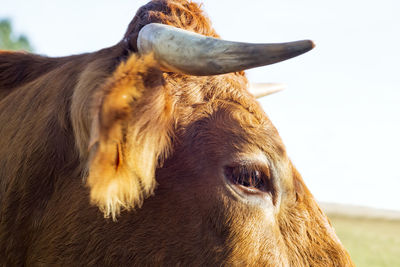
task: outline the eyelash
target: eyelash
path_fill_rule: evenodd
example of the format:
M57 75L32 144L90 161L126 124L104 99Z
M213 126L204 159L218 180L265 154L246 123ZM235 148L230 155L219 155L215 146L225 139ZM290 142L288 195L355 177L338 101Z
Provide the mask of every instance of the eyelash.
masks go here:
M272 193L274 190L272 180L270 176L269 168L263 168L258 166L246 165L237 165L235 166L226 166L224 171L226 178L234 184L243 186L251 189L255 189L263 192L267 192Z

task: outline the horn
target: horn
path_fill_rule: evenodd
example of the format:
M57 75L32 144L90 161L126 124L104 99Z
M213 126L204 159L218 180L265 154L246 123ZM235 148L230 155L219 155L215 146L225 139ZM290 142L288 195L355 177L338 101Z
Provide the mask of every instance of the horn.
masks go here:
M313 42L309 40L275 44L258 44L233 42L205 36L185 30L162 24L152 23L144 26L138 34L137 45L139 53L143 54L153 52L163 71L180 73L199 76L214 75L234 72L275 63L300 55L311 50L314 46Z
M251 83L248 89L249 92L254 95L255 98L260 98L265 96L270 95L283 90L287 88L286 87L284 84L274 83Z

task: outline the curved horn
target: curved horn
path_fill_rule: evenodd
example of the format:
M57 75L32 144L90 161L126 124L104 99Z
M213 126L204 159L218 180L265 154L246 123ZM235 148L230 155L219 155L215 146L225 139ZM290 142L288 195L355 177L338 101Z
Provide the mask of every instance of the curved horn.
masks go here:
M249 92L254 95L255 98L259 98L276 93L283 90L287 87L283 84L275 83L251 83L248 89Z
M163 71L168 71L199 76L223 74L271 64L279 62L302 54L312 49L314 45L312 41L308 40L276 44L257 44L233 42L205 36L185 30L162 24L152 23L146 25L140 30L137 41L137 45L139 53L146 53L153 52L156 58L159 62Z

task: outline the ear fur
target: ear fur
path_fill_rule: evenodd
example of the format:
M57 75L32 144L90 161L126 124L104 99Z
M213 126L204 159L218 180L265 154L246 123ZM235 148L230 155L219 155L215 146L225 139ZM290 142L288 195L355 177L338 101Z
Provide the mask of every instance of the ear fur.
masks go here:
M120 64L101 90L94 100L93 117L89 143L90 157L88 168L89 173L87 183L90 189L91 202L97 205L103 212L106 218L110 216L115 220L122 208L129 210L135 207L140 207L144 198L152 194L156 183L154 175L158 162L168 153L170 136L170 120L172 112L171 103L161 72L157 68L157 64L152 55L141 56L134 54L125 62Z

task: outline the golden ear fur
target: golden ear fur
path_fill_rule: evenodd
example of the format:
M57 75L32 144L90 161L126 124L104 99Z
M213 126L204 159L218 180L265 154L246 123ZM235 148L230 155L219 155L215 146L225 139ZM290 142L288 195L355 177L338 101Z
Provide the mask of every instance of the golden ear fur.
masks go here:
M89 172L87 183L90 188L90 194L91 202L97 205L104 213L105 217L111 216L114 220L123 208L128 210L135 207L140 207L144 198L152 194L156 183L154 176L157 164L165 155L168 151L170 135L171 102L168 96L168 91L164 84L161 72L157 69L157 65L152 55L141 56L134 54L125 62L120 64L99 93L95 100L89 146L90 153Z

